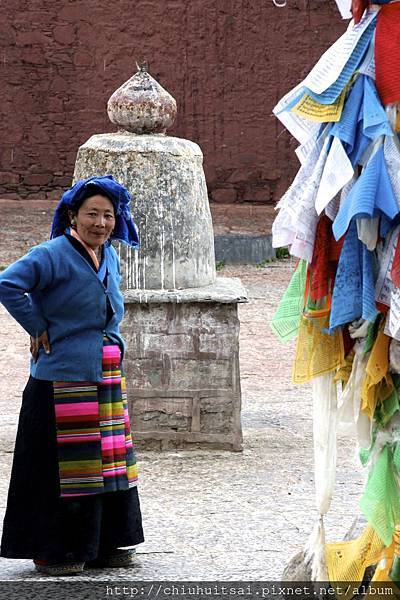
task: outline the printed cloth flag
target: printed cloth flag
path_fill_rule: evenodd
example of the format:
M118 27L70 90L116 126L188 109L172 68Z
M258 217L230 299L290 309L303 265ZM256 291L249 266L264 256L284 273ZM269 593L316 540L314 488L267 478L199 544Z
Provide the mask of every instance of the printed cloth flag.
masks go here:
M380 101L374 82L370 77L362 76L364 81L364 95L363 112L364 134L372 140L381 135L393 136L393 132L388 120L386 113Z
M377 315L375 303L375 288L373 262L373 255L358 238L356 222L353 220L345 238L337 269L333 291L330 319L330 330L351 322L361 317L369 321L374 321Z
M375 42L376 28L375 32L371 40L371 42L368 48L364 58L362 62L357 70L358 73L366 75L370 77L375 82Z
M399 208L400 208L400 142L397 136L390 137L386 136L383 144L385 160L390 180Z
M372 421L378 403L384 402L392 393L394 389L393 380L389 371L389 351L390 337L385 334L383 328L378 333L370 354L366 367L365 375L362 386L361 395L362 400L361 409L369 418Z
M336 270L342 247L343 240L336 241L333 237L332 232L332 222L326 215L322 215L318 223L312 261L310 265L311 278L310 293L310 301L317 301L331 294L333 286Z
M341 119L346 93L346 88L340 94L335 102L331 104L321 104L315 101L309 94L305 93L301 98L290 110L300 116L309 120L321 123L332 122L336 122Z
M369 524L359 537L353 540L343 541L332 543L326 545L326 559L328 572L330 581L351 582L361 582L366 568L379 562L384 551L385 545L374 529ZM351 600L354 596L352 591L355 586L351 584L351 589L348 596L340 594L343 600Z
M339 75L336 81L331 84L326 90L319 94L313 91L305 85L300 84L287 98L287 102L282 102L275 107L274 111L277 116L281 116L285 112L291 112L306 120L323 123L340 121L348 87L357 68L363 63L370 45L375 29L376 23L374 19L368 26L361 36L356 46L350 55L342 71Z
M340 121L333 126L330 132L331 135L337 137L343 142L348 153L352 152L355 146L358 124L362 119L362 110L364 91L364 77L366 76L358 75L350 89Z
M352 18L351 7L351 0L335 0L339 10L343 19L350 19Z
M310 310L307 314L301 317L296 349L296 353L293 365L292 379L294 383L305 383L315 378L333 371L339 367L344 361L344 351L342 332L338 329L331 334L327 332L329 317L327 311L323 314L324 311L315 311L314 316Z
M394 254L392 265L390 273L391 277L391 280L396 287L400 288L400 249L399 236L397 236L396 247Z
M103 381L99 384L88 382L68 382L58 381L54 382L54 395L61 497L81 496L128 489L137 485L138 476L135 455L132 442L126 392L125 378L121 374L121 353L118 345L112 344L106 337L103 347Z
M391 221L399 212L397 201L393 191L385 161L382 144L368 163L368 164L346 198L342 202L340 208L333 225L333 231L334 235L337 240L344 235L353 219L357 218L378 216L381 213L385 214Z
M294 181L277 206L279 213L272 226L273 246L277 247L289 245L291 254L310 263L312 259L316 228L318 221L318 215L315 208L315 199L318 189L317 182L320 182L326 159L327 136L324 132L320 137L296 176Z
M343 18L351 18L345 16L349 14L345 12L347 7L350 11L350 8L354 19L354 23L357 24L361 19L365 10L372 4L383 5L388 3L393 0L336 0L338 7L341 12Z
M321 104L333 104L343 90L349 83L352 76L362 62L370 44L374 34L376 25L376 19L374 19L367 27L359 39L357 44L336 81L321 93L316 93L310 89L306 88L310 96L317 102Z
M308 262L303 301L299 297L288 322L288 334L298 336L293 371L293 382L301 383L325 374L346 385L338 411L339 418L355 425L362 463L370 469L368 482L360 506L370 526L359 540L326 546L326 557L330 581L362 581L366 567L393 556L393 531L400 523L400 430L398 424L400 401L400 375L395 375L394 340L400 340L400 241L396 247L400 225L400 101L400 0L336 0L343 14L349 16L350 3L354 17L346 32L323 55L307 76L278 102L273 112L300 144L296 151L302 168L277 207L281 211L273 225L273 245L287 245L291 254ZM318 532L307 546L314 580L324 570L322 518ZM332 426L332 416L314 420L314 428ZM377 569L377 581L389 572ZM318 469L320 456L315 448L315 464ZM331 485L327 479L323 493L328 494Z
M294 105L298 103L305 93L312 91L314 100L320 103L332 104L349 82L357 67L366 68L365 62L370 53L370 45L373 40L377 13L374 9L366 12L358 25L351 23L345 33L324 53L305 79L283 97L273 109L274 113L294 137L298 140L301 145L306 145L318 135L319 124L299 116L291 111ZM321 97L328 89L332 89L332 85L337 87L332 99L325 97L325 102L321 102Z
M381 101L385 105L395 102L400 101L400 72L399 68L400 60L400 46L399 42L400 34L400 4L396 2L382 6L378 14L375 43L376 81L377 88Z
M354 167L358 163L370 141L381 135L393 136L393 133L385 111L380 102L373 80L369 77L365 75L359 75L351 88L346 102L344 108L341 120L333 126L330 132L331 135L339 138L343 143L346 151Z
M361 19L364 12L368 7L370 4L370 0L352 0L351 3L351 10L354 18L354 22L357 24Z
M377 533L386 546L390 546L395 527L400 521L400 491L397 479L399 471L399 452L398 447L387 444L380 453L378 458L372 467L367 484L360 502L360 507L368 522Z
M315 200L315 210L319 216L338 195L344 187L352 181L354 177L354 169L346 153L342 143L338 138L333 138L329 137L330 146L320 179L315 179L314 185L318 188Z
M275 314L270 325L276 336L282 341L287 341L295 337L298 333L301 315L303 311L307 269L307 261L300 260Z

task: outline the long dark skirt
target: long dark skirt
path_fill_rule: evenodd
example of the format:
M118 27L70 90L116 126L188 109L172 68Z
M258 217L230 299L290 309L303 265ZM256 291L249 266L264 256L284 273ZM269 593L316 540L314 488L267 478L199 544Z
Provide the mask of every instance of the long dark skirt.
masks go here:
M133 546L144 541L137 489L70 498L60 498L60 493L53 390L52 382L30 378L23 393L23 399L19 422L1 546L0 555L9 558L32 558L53 561L88 561L109 553L119 547Z

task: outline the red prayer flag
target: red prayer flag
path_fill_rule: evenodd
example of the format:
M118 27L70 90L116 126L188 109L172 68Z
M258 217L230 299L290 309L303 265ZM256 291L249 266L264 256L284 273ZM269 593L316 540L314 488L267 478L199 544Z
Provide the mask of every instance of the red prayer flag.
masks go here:
M400 287L400 247L399 238L398 238L395 252L391 269L391 278L393 283L396 287Z
M384 105L400 100L400 45L399 41L400 37L400 3L396 2L381 6L377 19L375 42L376 84L379 95L381 100Z
M356 24L360 21L365 10L370 5L370 1L368 0L352 0L352 3L351 10L355 24Z
M319 220L317 226L313 256L310 266L310 270L312 274L310 289L310 300L315 301L329 295L332 290L341 249L344 238L337 241L334 238L332 231L332 222L324 213Z

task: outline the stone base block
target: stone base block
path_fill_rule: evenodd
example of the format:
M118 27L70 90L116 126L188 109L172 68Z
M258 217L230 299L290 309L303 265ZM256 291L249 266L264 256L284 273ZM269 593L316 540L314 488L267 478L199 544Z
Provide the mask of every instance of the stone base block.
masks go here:
M202 293L196 296L193 291L186 297L182 290L147 294L130 290L125 295L125 315L122 332L127 342L127 351L124 361L128 384L128 399L135 441L138 446L153 449L188 447L215 447L238 451L242 450L242 436L240 416L241 402L239 367L239 323L237 311L237 302L246 300L246 291L237 281L220 279L215 287L225 293L210 293L211 285L201 289ZM226 294L229 281L233 283L238 294Z

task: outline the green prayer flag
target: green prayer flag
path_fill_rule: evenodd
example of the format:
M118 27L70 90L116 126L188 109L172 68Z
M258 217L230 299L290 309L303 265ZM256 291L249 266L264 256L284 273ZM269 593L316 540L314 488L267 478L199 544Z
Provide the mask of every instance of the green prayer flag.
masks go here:
M364 355L371 351L377 335L382 316L380 312L374 321L369 324L367 331L367 335L365 339Z
M399 402L398 394L398 390L394 389L388 398L386 398L382 403L378 403L374 413L374 419L382 429L386 426L400 407Z
M278 308L270 324L273 331L280 341L287 341L295 337L298 333L300 322L300 318L303 311L304 301L304 294L306 282L307 268L307 261L300 260L296 270L293 275L289 284L282 298Z
M393 446L387 444L382 450L376 462L373 466L363 495L360 502L360 507L368 522L377 533L386 546L391 544L395 525L400 522L400 490L397 482L395 462L393 455Z

